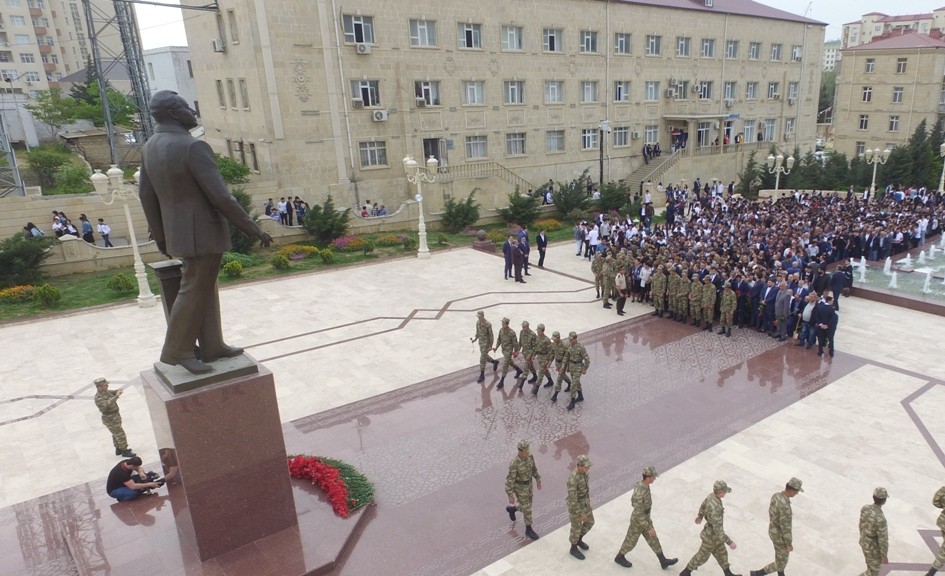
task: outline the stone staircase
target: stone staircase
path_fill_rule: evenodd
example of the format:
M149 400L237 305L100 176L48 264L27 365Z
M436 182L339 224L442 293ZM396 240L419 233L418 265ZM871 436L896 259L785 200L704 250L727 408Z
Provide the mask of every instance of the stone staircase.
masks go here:
M525 194L530 189L538 188L504 166L494 161L489 161L463 165L439 167L438 182L450 182L464 180L470 180L493 177L499 178L512 185L518 187L521 194Z
M664 154L651 160L649 164L643 164L628 176L625 181L631 194L635 194L641 190L641 184L649 180L656 184L682 157L682 151L678 150L670 154Z

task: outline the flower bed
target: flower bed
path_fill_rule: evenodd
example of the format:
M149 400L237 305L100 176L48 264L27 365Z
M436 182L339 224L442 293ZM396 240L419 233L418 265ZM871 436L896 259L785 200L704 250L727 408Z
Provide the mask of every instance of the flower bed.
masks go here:
M368 240L360 236L342 236L332 241L331 248L336 251L341 252L358 252L363 251L368 244Z
M20 285L0 290L0 303L12 304L32 301L35 287L31 285Z
M318 254L319 250L317 247L309 245L301 245L291 244L280 248L276 253L292 260L300 260Z
M560 230L562 227L561 223L555 219L544 219L536 222L532 227L532 231L544 230L548 232Z
M290 474L293 478L309 480L325 492L336 515L345 518L352 512L374 501L374 489L372 484L358 471L352 466L342 461L328 458L305 455L293 455L288 457L288 465Z

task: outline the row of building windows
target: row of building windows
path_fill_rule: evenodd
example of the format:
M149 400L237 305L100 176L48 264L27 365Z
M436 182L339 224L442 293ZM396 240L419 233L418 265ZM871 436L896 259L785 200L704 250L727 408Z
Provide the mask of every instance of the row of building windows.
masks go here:
M895 74L905 74L907 70L908 58L904 57L897 58L895 65ZM875 58L865 58L865 72L871 74L876 72L876 63Z
M890 115L888 118L888 131L893 132L899 132L901 115ZM861 114L859 117L858 130L869 130L870 114Z
M248 86L245 78L240 78L235 81L231 78L227 78L224 85L224 80L218 79L215 81L218 98L218 103L221 108L227 108L227 97L229 100L229 106L234 109L241 108L245 110L250 110L250 104ZM239 89L239 103L237 100L237 84Z
M229 158L237 160L255 172L259 173L259 166L255 143L251 142L247 143L241 140L236 140L226 139L227 154Z
M346 43L376 44L373 16L354 15L343 15L343 26ZM690 36L676 36L675 41L675 56L683 58L697 57L717 58L717 40L713 38L700 38L696 45ZM437 20L410 19L408 26L410 45L418 47L436 47L440 45ZM459 49L480 50L485 48L483 24L462 21L456 25L456 45ZM502 25L499 29L499 43L503 51L525 51L527 45L525 27L516 25ZM541 45L542 51L549 53L565 53L565 30L561 28L542 28ZM580 53L599 54L602 50L600 33L594 30L580 30L575 39ZM618 55L633 55L633 34L618 31L613 37L612 53ZM645 35L642 47L643 53L649 56L662 56L664 51L664 38L660 35ZM725 59L738 59L740 55L740 42L736 40L724 40L724 54ZM785 57L783 43L770 43L768 54L770 61L779 62ZM749 42L747 55L749 60L762 60L762 42ZM802 56L802 45L791 45L790 61L800 61Z
M743 120L743 142L770 141L776 140L777 118L769 118L758 121L754 120ZM362 168L389 167L385 140L375 141L359 142L360 163ZM489 159L489 141L486 135L465 136L465 159L472 161ZM510 157L526 156L529 152L527 132L512 132L505 135L505 156ZM565 153L566 130L546 130L544 140L544 150L546 154ZM612 146L616 148L629 147L632 140L640 138L641 133L632 131L627 126L618 126L611 130ZM717 144L716 140L710 141L711 131L718 128L718 123L705 121L697 123L695 141L697 146L706 146ZM597 150L600 144L598 128L585 128L580 131L580 150ZM642 144L656 144L659 140L660 125L646 125L642 133ZM796 126L796 118L790 117L784 120L784 136L792 136Z
M655 101L661 98L680 99L697 98L706 101L717 97L714 81L699 81L692 84L687 80L683 81L671 80L667 92L662 92L660 81L644 81L642 96L643 101ZM381 107L384 102L381 96L380 80L351 80L352 101L355 107ZM440 81L415 81L415 96L419 106L442 106L442 93ZM463 105L483 105L487 104L485 80L466 80L460 82L460 98ZM502 101L506 104L526 104L526 83L523 79L502 81ZM768 81L766 94L761 93L761 82L745 82L745 89L742 94L746 100L756 100L765 96L771 100L782 97L781 83L777 81ZM543 103L548 104L566 104L565 80L546 80L543 85ZM578 102L583 103L597 103L601 101L600 82L595 80L587 80L578 82ZM613 103L631 102L631 80L618 80L613 83ZM738 83L734 81L722 82L721 99L734 100L739 97ZM788 82L787 97L792 100L798 99L799 82ZM218 79L217 84L221 107L226 107L222 83Z
M892 89L892 103L898 104L903 102L903 96L904 88L900 86L894 86ZM862 91L862 102L867 103L872 102L873 86L863 86Z
M14 34L13 38L16 45L31 45L33 42L28 34ZM37 36L35 44L42 46L42 45L55 46L55 39L51 36ZM6 32L0 32L0 43L9 44L8 38Z

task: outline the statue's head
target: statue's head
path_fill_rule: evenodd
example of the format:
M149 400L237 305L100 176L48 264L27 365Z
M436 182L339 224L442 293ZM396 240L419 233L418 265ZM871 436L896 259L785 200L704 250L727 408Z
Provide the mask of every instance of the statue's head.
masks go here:
M186 100L175 92L167 90L160 90L153 95L150 104L150 111L155 120L160 123L177 123L189 130L197 126L196 113L189 105Z

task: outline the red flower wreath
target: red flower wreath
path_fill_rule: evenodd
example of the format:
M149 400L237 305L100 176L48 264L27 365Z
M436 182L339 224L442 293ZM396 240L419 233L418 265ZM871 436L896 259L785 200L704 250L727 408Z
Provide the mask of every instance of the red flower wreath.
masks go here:
M345 518L349 515L350 509L348 503L348 489L338 469L321 461L318 457L301 455L288 458L289 474L294 478L311 480L312 484L318 485L326 494L334 512L340 517Z

